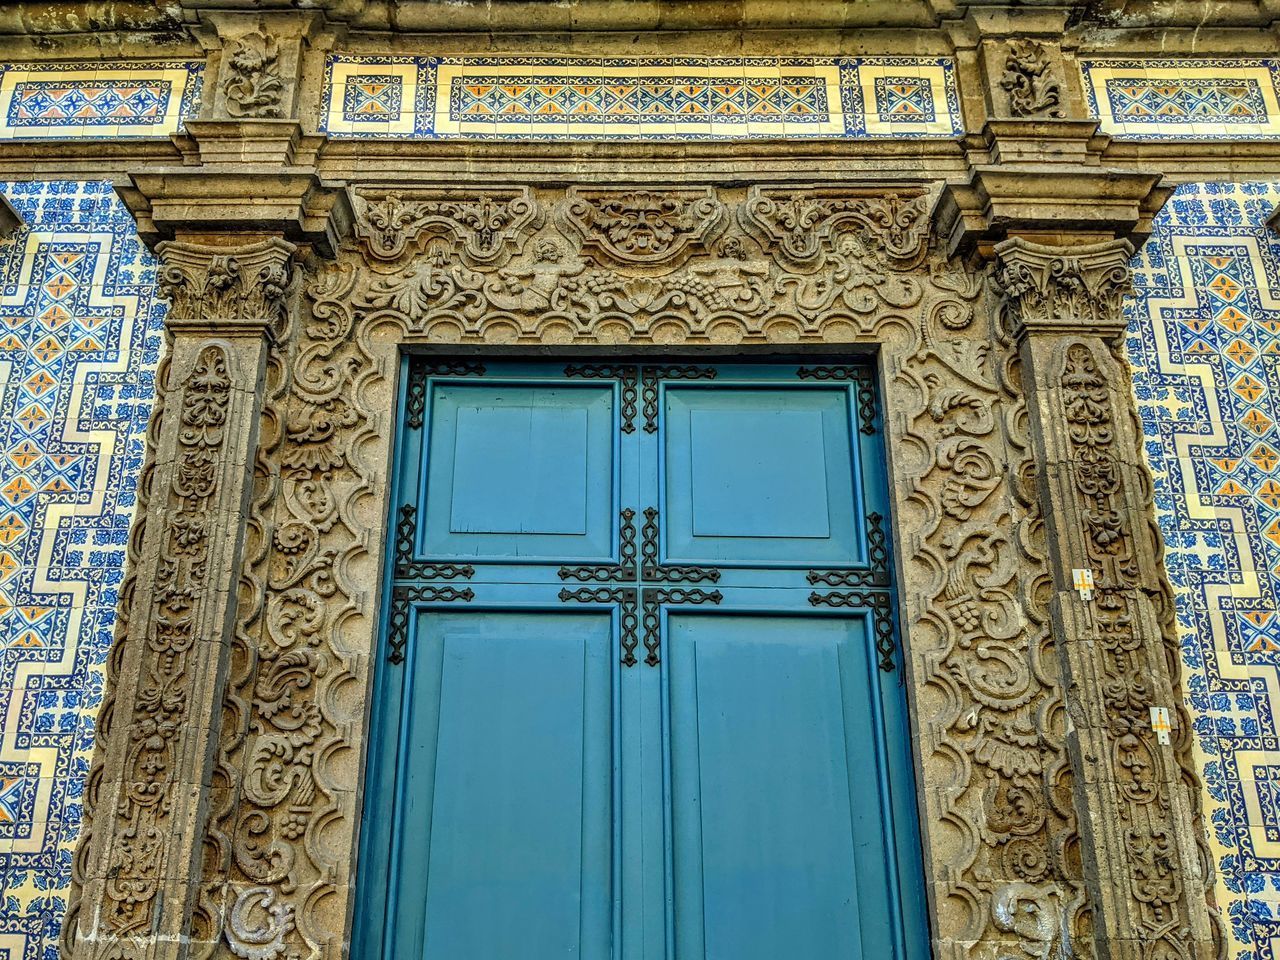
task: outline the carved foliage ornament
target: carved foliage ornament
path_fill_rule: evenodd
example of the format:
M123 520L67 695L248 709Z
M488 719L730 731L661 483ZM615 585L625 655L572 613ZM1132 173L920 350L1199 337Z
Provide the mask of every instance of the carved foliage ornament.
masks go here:
M1042 117L1062 118L1065 114L1061 104L1062 93L1050 51L1046 46L1033 40L1012 40L1007 48L1004 70L999 82L1000 87L1008 94L1009 111L1012 116L1020 118Z
M741 225L769 245L776 244L781 254L795 266L801 268L818 264L824 250L834 250L842 235L853 235L868 247L871 252L898 269L908 269L920 263L928 250L929 222L926 199L921 192L876 191L872 188L835 188L814 190L782 187L753 188L747 203L740 208Z
M361 199L355 234L375 261L397 262L412 246L415 250L432 237L444 240L444 249L455 250L464 263L472 267L494 264L508 259L529 231L541 225L541 211L533 202L526 187L509 190L452 192L438 191L425 195L404 197L395 192L375 201ZM439 251L429 250L427 260L439 256Z
M276 39L260 27L257 31L245 35L233 41L226 54L226 71L223 86L228 114L238 118L271 119L284 116L284 83L279 74L280 49Z
M250 323L259 322L275 328L283 321L290 278L290 259L296 248L288 242L274 238L247 246L226 248L194 243L167 241L157 245L156 250L162 261L159 277L160 294L170 300L169 321Z
M170 833L178 827L174 821L177 779L177 742L188 719L188 665L201 605L206 602L209 538L205 523L218 487L220 449L224 438L231 388L226 355L219 346L206 346L198 355L180 398L177 457L167 499L170 518L156 570L156 580L145 654L128 734L124 789L115 816L126 824L110 852L106 889L110 901L106 920L114 933L121 936L142 934L150 925L155 898L164 874L162 867Z
M1127 241L1119 240L1081 246L1066 252L1061 248L1038 247L1016 238L997 244L996 251L998 258L995 279L1012 311L1015 327L1023 332L1035 328L1068 331L1102 332L1110 337L1123 335L1126 322L1121 310L1122 299L1132 286L1128 263L1133 248Z

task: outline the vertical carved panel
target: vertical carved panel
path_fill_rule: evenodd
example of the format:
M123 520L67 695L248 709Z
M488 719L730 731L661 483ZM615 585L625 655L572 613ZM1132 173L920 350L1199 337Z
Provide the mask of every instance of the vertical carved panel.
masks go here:
M235 602L229 587L238 578L250 456L258 441L258 390L273 325L282 311L290 245L278 241L231 249L185 244L161 244L162 282L171 301L169 357L160 386L164 410L151 429L152 459L146 471L147 506L124 595L127 608L111 660L111 689L91 779L92 816L78 859L74 898L83 902L70 913L65 944L74 957L170 957L183 956L204 839L212 756L218 735Z
M1021 341L1041 497L1050 536L1054 589L1052 612L1073 727L1070 740L1091 886L1097 906L1097 942L1100 956L1192 958L1217 955L1216 931L1206 904L1207 875L1194 817L1194 785L1185 717L1181 716L1175 638L1166 617L1168 590L1159 566L1159 542L1152 523L1149 482L1142 467L1125 364L1117 346L1125 325L1119 311L1131 248L1124 240L1064 250L1012 240L999 245L999 278L1007 296L1008 318ZM1179 716L1177 742L1159 746L1150 725L1149 707L1168 706ZM1072 571L1090 569L1098 586L1093 600L1085 602L1072 588Z

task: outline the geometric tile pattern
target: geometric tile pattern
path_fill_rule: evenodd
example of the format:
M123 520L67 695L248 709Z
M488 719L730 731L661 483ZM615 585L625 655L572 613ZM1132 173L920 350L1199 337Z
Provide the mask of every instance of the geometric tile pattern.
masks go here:
M0 956L10 960L54 960L74 846L80 830L82 795L92 749L93 726L102 695L103 667L111 639L159 354L164 305L155 298L156 267L136 236L135 224L108 183L0 183L28 225L0 245Z
M331 56L328 60L320 127L332 137L455 139L565 139L696 140L778 138L954 137L961 129L953 63L949 58L885 57L845 58L728 58L376 57Z
M1156 512L1166 543L1166 566L1175 591L1184 672L1217 867L1218 899L1232 930L1235 960L1274 960L1280 941L1280 689L1280 240L1264 223L1280 200L1280 183L1205 183L1180 186L1156 221L1154 233L1134 260L1135 293L1127 302L1129 352L1144 433L1146 456L1154 474Z
M29 63L0 65L0 139L164 137L180 129L183 120L196 114L204 65L199 61L100 62L96 63Z
M1092 115L1099 118L1103 132L1130 139L1280 139L1280 59L1183 59L1143 60L1084 60L1080 62Z

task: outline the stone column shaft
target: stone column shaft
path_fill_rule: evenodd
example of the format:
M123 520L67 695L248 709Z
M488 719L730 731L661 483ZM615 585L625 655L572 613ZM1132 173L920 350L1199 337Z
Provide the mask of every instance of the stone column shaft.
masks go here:
M196 878L200 876L203 838L235 618L236 594L261 409L260 388L274 329L282 313L293 245L278 238L229 247L169 242L156 247L162 259L161 286L173 303L168 320L169 343L151 435L152 459L143 482L149 495L135 565L135 585L123 636L116 640L119 656L113 700L103 721L105 745L83 879L85 889L73 939L76 957L123 956L149 960L177 960L186 956Z
M1128 288L1131 245L1124 239L1069 247L1042 246L1014 238L996 245L997 280L1005 295L1008 317L1018 338L1054 583L1051 611L1071 724L1069 742L1100 959L1125 960L1153 957L1208 958L1217 955L1204 893L1204 872L1194 827L1194 807L1174 745L1160 745L1151 724L1150 707L1167 707L1177 724L1180 712L1172 651L1155 604L1163 597L1158 542L1150 507L1150 487L1141 458L1127 365L1119 352L1125 328L1120 301ZM1096 585L1090 600L1074 589L1073 571L1090 570Z

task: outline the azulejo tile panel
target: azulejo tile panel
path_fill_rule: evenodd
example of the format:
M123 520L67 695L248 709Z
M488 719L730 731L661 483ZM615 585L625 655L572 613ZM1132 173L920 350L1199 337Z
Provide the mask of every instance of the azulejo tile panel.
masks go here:
M24 63L0 65L0 139L51 139L129 137L165 137L179 130L184 120L194 115L198 106L204 65L202 61L116 61L95 63Z
M364 57L332 56L327 64L321 126L332 137L455 139L568 139L701 140L756 138L952 137L962 132L953 63L949 58L710 58Z
M155 299L155 264L137 239L134 223L107 183L0 183L28 226L0 245L0 956L8 960L53 960L81 821L82 794L91 756L94 721L102 696L104 663L109 650L161 344L163 305Z
M1276 726L1280 700L1280 240L1264 223L1280 199L1280 182L1180 186L1157 220L1155 231L1134 262L1136 291L1128 303L1129 347L1148 460L1154 474L1157 515L1167 544L1166 564L1175 590L1185 676L1218 872L1218 897L1236 944L1234 960L1272 960L1280 940L1280 734Z
M1101 120L1101 129L1118 137L1133 139L1236 139L1255 140L1280 138L1280 59L1099 59L1081 61L1085 92L1093 115Z

